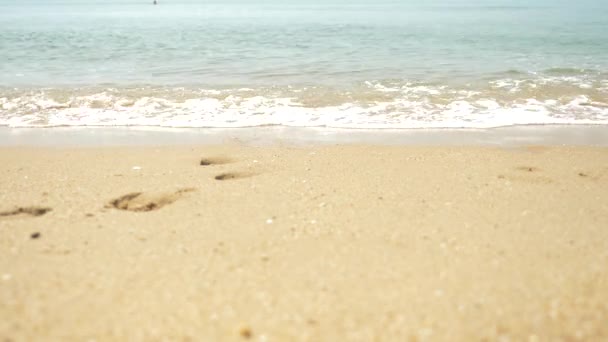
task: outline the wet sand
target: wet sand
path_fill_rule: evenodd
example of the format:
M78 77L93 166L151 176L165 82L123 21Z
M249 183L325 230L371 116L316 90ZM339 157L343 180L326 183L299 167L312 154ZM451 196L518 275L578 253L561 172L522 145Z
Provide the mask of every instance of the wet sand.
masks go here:
M201 340L310 341L363 340L469 340L509 338L513 340L608 340L608 147L441 147L364 145L300 147L270 146L257 147L226 144L217 146L63 147L0 147L0 341Z

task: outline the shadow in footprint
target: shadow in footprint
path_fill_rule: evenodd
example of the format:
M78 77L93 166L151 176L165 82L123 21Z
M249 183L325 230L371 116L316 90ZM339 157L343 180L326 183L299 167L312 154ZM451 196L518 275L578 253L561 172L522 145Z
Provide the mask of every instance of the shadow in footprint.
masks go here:
M139 192L130 193L117 198L109 202L106 206L107 207L123 210L139 212L145 212L159 209L174 202L180 198L185 194L196 190L192 188L187 188L185 189L181 189L174 192L167 193L147 194Z
M598 181L600 180L608 174L608 169L602 170L604 171L590 170L582 171L577 173L578 177L588 179L586 180L594 181Z
M251 177L255 174L243 172L228 172L226 173L222 173L214 177L215 180L223 181L228 180L232 180L246 178Z
M227 164L233 162L230 159L222 157L212 157L208 158L202 158L199 163L200 166L205 166L218 165Z
M34 207L20 207L10 210L0 212L0 217L8 217L20 215L25 215L37 217L38 216L42 216L53 209L46 207L38 207L32 206Z

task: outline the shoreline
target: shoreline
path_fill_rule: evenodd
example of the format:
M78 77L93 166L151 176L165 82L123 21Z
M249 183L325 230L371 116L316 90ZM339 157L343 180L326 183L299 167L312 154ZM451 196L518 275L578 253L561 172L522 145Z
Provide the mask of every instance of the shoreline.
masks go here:
M525 125L481 129L358 129L308 128L277 126L269 126L241 128L172 128L150 127L64 127L42 128L20 128L0 127L0 146L53 146L58 147L81 146L154 146L238 144L258 146L284 145L305 146L342 144L437 146L489 146L512 147L531 145L564 146L608 146L608 125Z

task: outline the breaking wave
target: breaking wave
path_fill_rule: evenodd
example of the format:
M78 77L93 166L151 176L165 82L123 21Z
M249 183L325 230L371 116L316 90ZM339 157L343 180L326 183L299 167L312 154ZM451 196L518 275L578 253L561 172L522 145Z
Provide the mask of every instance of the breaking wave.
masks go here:
M245 127L274 125L308 127L360 128L485 128L514 125L539 124L608 124L608 80L600 77L584 77L572 74L536 77L510 71L503 77L464 86L416 83L395 80L369 81L344 88L292 86L259 88L202 89L194 87L162 87L156 86L22 89L0 88L0 126L17 127L104 126L209 127Z

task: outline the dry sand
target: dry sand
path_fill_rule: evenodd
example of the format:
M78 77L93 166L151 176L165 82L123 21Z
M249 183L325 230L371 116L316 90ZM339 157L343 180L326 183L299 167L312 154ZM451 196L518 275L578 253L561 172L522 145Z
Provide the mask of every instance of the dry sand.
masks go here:
M539 147L504 149L476 147L338 146L296 148L288 147L249 147L225 145L193 147L66 148L0 148L0 341L175 340L335 341L352 340L470 340L509 338L513 340L608 340L608 148Z

